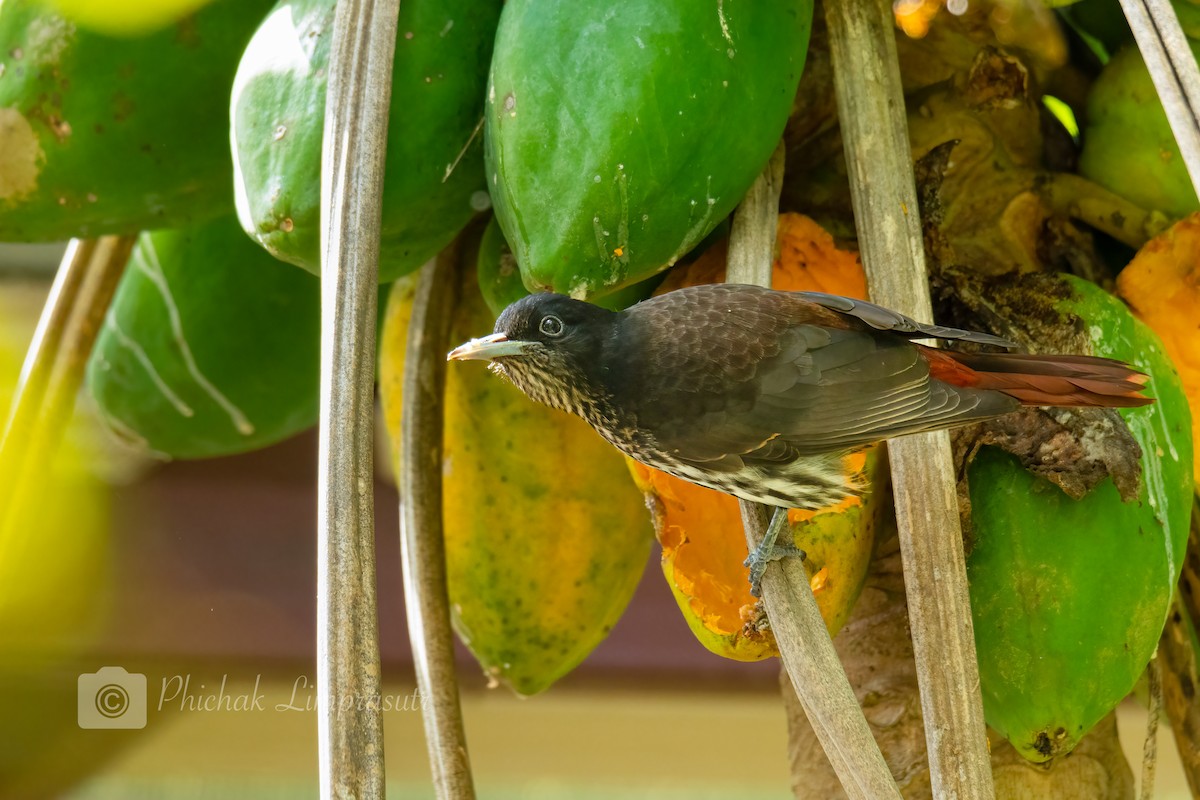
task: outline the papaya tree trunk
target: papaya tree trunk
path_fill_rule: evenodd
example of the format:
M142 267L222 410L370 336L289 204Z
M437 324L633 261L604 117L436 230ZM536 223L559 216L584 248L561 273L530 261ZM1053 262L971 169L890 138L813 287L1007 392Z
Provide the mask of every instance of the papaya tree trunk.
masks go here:
M1198 645L1195 626L1197 595L1200 589L1200 510L1200 503L1194 509L1186 559L1180 584L1160 640L1159 653L1162 662L1164 705L1187 781L1193 797L1200 797L1200 705L1196 697L1200 681L1200 666L1197 659Z

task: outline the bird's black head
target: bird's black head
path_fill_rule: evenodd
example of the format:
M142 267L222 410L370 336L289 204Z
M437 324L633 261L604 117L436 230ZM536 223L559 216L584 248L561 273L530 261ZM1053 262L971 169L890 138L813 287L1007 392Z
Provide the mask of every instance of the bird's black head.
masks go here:
M481 359L490 361L492 370L507 378L532 399L560 409L587 416L583 407L588 397L594 397L599 387L594 385L605 339L610 336L618 315L605 309L560 295L544 293L528 296L511 304L500 314L492 334L461 345L448 355L451 360Z

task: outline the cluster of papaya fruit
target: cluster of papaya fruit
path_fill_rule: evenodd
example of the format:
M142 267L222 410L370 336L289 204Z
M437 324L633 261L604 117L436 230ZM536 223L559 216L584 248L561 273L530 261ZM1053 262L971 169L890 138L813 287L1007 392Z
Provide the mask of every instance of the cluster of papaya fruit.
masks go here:
M1136 50L1094 20L1119 11L1116 0L1089 0L1060 12L993 15L985 3L952 15L934 1L903 4L899 51L939 314L1037 346L1122 358L1146 372L1156 405L1112 414L1054 416L1056 454L1021 452L996 431L964 434L962 475L973 545L968 563L987 720L1033 761L1065 753L1130 690L1153 653L1182 565L1194 488L1192 411L1200 411L1200 247L1198 203ZM809 0L611 0L579 4L540 0L407 0L401 5L388 136L380 274L387 291L378 376L386 426L398 442L401 379L416 268L459 237L459 301L450 324L458 341L489 331L500 308L530 291L553 290L619 308L671 287L723 279L726 220L783 137L788 161L778 233L775 286L864 296L824 32ZM334 0L179 0L141 18L138 4L5 0L0 14L0 241L30 241L142 232L88 367L87 389L114 433L169 458L209 457L260 448L314 424L317 412L320 151ZM723 656L751 661L776 654L769 627L748 588L740 521L734 500L624 461L580 421L530 403L479 369L450 364L446 389L445 516L453 624L491 677L526 695L543 690L585 658L625 610L657 534L664 572L687 623L704 646ZM875 487L863 499L790 520L831 633L846 621L865 579L887 503L884 452L848 456L846 470L866 473Z

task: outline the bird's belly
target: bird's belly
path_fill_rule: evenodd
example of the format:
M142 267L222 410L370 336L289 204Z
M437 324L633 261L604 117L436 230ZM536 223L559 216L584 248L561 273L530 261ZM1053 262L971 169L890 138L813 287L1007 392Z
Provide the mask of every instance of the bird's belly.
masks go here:
M641 463L687 481L744 499L777 507L816 510L836 504L852 494L861 494L863 487L860 477L846 472L843 454L835 453L807 456L766 466L745 466L739 470L719 469L706 469L701 465L679 459L664 451L652 440L634 427L622 427L611 423L613 418L596 413L582 415L600 435L628 456Z
M834 505L852 494L860 493L861 488L843 469L841 456L819 457L800 459L770 470L749 467L736 471L709 471L693 465L661 457L648 457L643 453L628 453L632 457L653 468L666 472L684 480L747 500L777 507L814 510Z

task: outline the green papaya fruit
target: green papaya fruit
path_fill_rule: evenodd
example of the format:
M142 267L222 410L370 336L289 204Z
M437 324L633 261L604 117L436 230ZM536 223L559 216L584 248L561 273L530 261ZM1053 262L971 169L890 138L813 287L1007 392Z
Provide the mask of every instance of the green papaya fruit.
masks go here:
M1142 450L1140 495L1135 502L1123 502L1110 477L1080 500L1072 500L1057 487L1023 469L1012 456L985 446L968 470L975 544L967 562L986 720L1028 759L1037 763L1067 752L1131 690L1157 646L1184 559L1192 498L1192 445L1189 411L1182 385L1157 336L1117 299L1090 282L1068 277L1073 296L1059 307L1084 321L1094 354L1125 360L1150 376L1147 387L1156 404L1120 411Z
M1085 43L1104 64L1123 46L1133 42L1133 35L1119 0L1068 0L1067 4L1056 2L1049 3L1083 39ZM1171 0L1171 4L1186 36L1196 38L1200 33L1200 4L1193 0Z
M492 314L497 315L510 304L530 294L522 282L515 258L494 216L488 222L480 242L477 264L477 274L480 291L485 302Z
M406 0L401 6L394 63L383 198L380 283L414 270L444 247L478 210L488 207L482 170L481 122L487 69L501 0ZM243 228L275 257L319 274L320 164L329 59L335 0L282 0L267 17L247 48L237 73L233 94L233 141L237 210Z
M722 0L714 5L680 0L618 0L565 3L554 0L508 0L501 17L488 90L485 123L487 177L497 218L516 254L524 282L531 291L551 290L581 298L600 297L663 270L687 253L738 204L778 143L789 113L806 54L812 15L811 0Z
M35 0L3 0L0 11L0 241L42 241L177 226L209 218L232 209L231 172L228 137L229 93L239 56L269 4L266 0L222 0L153 35L137 39L116 39L79 29Z
M1149 210L1158 210L1175 217L1181 217L1200 209L1200 204L1147 68L1136 46L1130 45L1119 51L1107 64L1093 85L1088 100L1087 121L1079 163L1079 172L1104 187ZM1200 57L1200 43L1188 40L1193 53Z
M316 423L319 405L319 280L270 257L244 235L232 214L193 228L145 233L139 238L87 367L87 386L105 420L116 434L167 457L200 458L252 450L282 439Z
M490 311L497 316L508 305L528 295L529 291L522 281L515 258L494 216L489 221L481 239L477 262L477 271L479 288ZM656 275L643 282L629 286L596 301L600 306L614 310L620 310L649 297L661 281Z

